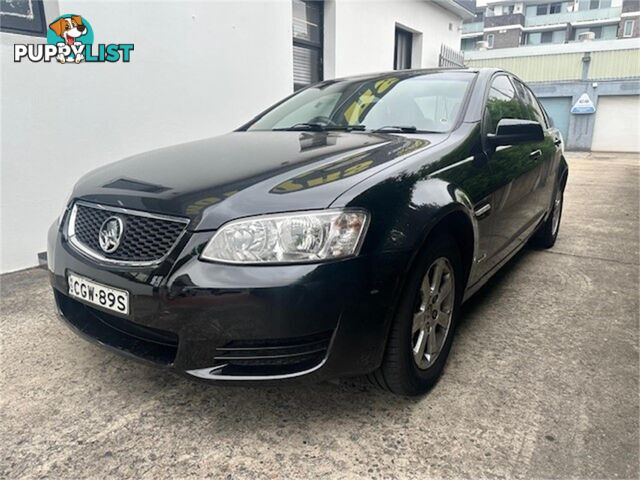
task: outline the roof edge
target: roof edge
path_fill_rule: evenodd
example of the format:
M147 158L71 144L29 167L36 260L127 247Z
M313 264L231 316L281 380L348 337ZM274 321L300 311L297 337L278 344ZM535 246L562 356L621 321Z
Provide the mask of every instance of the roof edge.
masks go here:
M475 17L475 12L470 10L461 3L460 3L455 0L429 0L429 3L433 3L459 16L463 19L471 19Z

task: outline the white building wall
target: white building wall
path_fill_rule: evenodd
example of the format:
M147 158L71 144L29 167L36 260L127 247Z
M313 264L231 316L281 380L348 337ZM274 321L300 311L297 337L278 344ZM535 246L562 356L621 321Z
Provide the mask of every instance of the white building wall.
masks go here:
M325 8L325 31L333 32L335 36L325 35L325 53L324 70L325 78L333 78L358 74L392 70L394 61L394 42L396 25L414 32L412 68L437 67L441 45L445 44L458 51L460 47L460 31L462 19L453 13L427 0L327 0Z
M10 271L36 265L36 253L46 250L46 230L61 211L63 203L76 180L85 173L99 166L142 151L216 135L231 130L292 91L292 14L290 1L166 2L95 2L59 0L59 12L50 12L52 3L47 5L49 22L59 13L77 13L87 18L95 31L95 43L135 43L131 63L66 65L41 63L13 63L13 44L38 41L31 37L0 33L1 45L1 234L0 271Z

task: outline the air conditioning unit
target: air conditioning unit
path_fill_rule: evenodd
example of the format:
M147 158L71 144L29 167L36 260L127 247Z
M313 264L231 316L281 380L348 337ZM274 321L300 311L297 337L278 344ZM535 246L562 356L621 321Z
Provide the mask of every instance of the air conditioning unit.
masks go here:
M486 41L479 41L475 43L478 50L488 50L489 46L488 42Z
M595 33L590 31L579 33L577 37L578 41L582 42L586 42L591 41L595 39Z

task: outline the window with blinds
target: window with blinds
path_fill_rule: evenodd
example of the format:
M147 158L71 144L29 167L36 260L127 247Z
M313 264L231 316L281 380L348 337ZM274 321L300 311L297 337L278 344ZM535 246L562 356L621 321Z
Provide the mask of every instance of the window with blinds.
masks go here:
M315 0L293 0L293 67L294 89L298 89L321 80L323 76L322 67L323 50L322 46L323 38L323 1Z
M44 6L42 0L0 0L0 31L11 33L42 37L47 37L47 25L44 10Z
M394 70L410 69L411 67L413 36L411 32L404 30L396 26L395 35L394 66Z

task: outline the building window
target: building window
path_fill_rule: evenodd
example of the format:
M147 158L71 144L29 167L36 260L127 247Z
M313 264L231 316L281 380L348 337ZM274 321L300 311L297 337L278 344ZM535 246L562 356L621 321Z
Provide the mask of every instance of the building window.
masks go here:
M604 26L584 27L575 29L573 40L579 40L579 35L585 32L593 32L595 40L609 40L617 38L618 25L609 25L608 26Z
M617 37L618 25L610 25L606 26L602 27L601 39L606 40L616 39Z
M541 43L541 32L531 32L526 35L526 44L531 45L537 45Z
M627 20L624 22L623 33L623 37L632 37L635 25L635 20Z
M470 38L462 39L461 44L461 50L464 51L471 51L475 50L476 47L477 37L475 38Z
M531 6L527 6L526 12L527 16L539 16L551 14L557 14L562 12L562 3L552 3L550 4L543 4Z
M35 36L46 37L47 32L47 28L42 0L0 0L0 30L4 32Z
M602 32L602 27L598 26L599 27L587 27L579 28L575 29L574 38L575 40L579 40L579 35L586 32L590 32L589 31L594 33L594 38L598 40L601 36Z
M611 0L579 0L578 6L580 11L589 10L609 8L611 7Z
M553 30L555 31L535 32L531 32L527 34L526 39L526 44L530 45L547 44L556 44L565 42L566 32L563 30Z
M406 30L396 27L395 34L394 66L394 70L410 69L411 67L412 50L413 38L413 34Z
M553 36L552 43L565 43L567 34L566 35L566 30L555 30L557 31L553 31Z
M323 79L322 63L323 57L323 2L311 0L293 0L293 66L294 88L296 90L317 82Z
M560 3L554 3L549 5L549 14L554 14L561 13L562 9L562 4Z
M495 36L494 34L488 34L487 37L487 44L488 48L493 48L494 44L494 40Z

